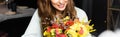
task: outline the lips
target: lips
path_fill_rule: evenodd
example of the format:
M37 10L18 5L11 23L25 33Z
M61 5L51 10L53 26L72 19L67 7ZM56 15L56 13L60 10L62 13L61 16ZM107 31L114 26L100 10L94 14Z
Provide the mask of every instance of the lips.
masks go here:
M59 5L59 8L64 8L65 5Z

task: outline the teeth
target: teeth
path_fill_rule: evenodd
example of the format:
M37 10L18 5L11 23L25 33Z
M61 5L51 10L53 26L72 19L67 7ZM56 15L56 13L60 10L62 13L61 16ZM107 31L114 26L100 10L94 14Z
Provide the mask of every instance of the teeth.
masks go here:
M63 8L65 6L63 5L59 5L60 8Z

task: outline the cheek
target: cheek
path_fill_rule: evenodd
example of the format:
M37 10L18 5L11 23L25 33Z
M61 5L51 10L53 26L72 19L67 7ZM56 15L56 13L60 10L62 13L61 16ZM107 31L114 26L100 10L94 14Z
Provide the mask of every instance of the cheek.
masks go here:
M68 0L63 0L66 2L68 2Z
M51 3L54 4L59 2L59 0L51 0Z
M51 3L53 7L57 7L58 3L59 5L59 0L51 0Z
M68 4L68 0L65 0L66 6Z

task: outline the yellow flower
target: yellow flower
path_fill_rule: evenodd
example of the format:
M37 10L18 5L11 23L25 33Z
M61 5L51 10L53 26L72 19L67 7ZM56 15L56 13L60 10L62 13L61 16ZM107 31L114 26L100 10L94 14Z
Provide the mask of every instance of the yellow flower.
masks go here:
M46 37L51 37L50 32L45 31L43 35Z
M69 26L64 25L67 27L64 32L65 33L61 32L64 30L58 28L52 29L51 28L50 32L45 31L43 35L46 37L56 37L57 34L64 34L68 36L66 37L87 37L90 33L91 32L95 31L97 30L93 29L94 24L93 23L90 27L89 24L91 21L90 19L88 22L86 22L82 21L86 19L81 20L81 21L77 18L73 20L75 21L72 23L75 23ZM61 22L63 22L65 25L67 22L67 21L71 20L69 16L65 16L67 17L63 18ZM60 21L60 19L58 19L57 18L56 23L59 23ZM69 25L69 24L68 23L68 25Z
M68 30L67 30L66 34L68 34L68 36L73 37L77 37L78 35L75 30L70 29Z

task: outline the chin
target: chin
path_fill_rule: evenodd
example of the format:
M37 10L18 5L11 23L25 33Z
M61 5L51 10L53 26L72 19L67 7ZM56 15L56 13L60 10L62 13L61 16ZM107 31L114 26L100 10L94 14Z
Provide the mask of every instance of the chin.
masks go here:
M65 7L61 8L57 7L56 9L60 11L64 11L65 9Z
M65 11L63 10L58 10L61 11Z
M66 8L60 8L57 10L62 11L66 10L64 9Z

